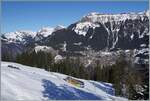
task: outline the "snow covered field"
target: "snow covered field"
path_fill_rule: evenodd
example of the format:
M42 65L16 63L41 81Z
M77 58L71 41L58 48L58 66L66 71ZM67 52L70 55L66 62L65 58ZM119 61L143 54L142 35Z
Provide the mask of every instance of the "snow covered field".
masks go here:
M83 82L84 82L84 88L77 87L63 80L68 76L60 73L48 72L43 69L36 68L23 65L17 63L7 62L1 62L1 100L4 101L24 100L26 101L33 100L40 101L53 99L60 100L120 100L126 100L126 99L119 97L114 96L114 89L113 89L111 84L107 83L99 82L89 80L77 79L79 80ZM11 66L16 67L18 68L11 68Z

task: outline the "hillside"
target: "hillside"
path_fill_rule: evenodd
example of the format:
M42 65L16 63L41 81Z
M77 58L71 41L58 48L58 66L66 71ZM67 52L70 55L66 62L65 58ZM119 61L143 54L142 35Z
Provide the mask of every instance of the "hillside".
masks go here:
M9 101L18 100L48 100L52 99L61 100L59 99L66 100L126 100L126 99L114 96L114 90L112 86L112 84L101 82L99 82L88 80L73 78L80 81L84 83L84 87L78 87L69 83L64 80L64 79L69 76L63 74L52 72L48 72L43 69L35 68L36 67L31 67L15 63L9 62L2 62L1 65L2 74L1 81L1 96L3 101L5 100Z

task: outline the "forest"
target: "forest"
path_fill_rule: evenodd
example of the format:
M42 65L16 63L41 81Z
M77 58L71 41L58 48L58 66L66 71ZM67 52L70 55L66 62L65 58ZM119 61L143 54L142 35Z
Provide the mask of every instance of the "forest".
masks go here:
M132 100L141 99L147 99L149 95L148 96L149 88L149 84L148 80L145 80L145 75L135 69L137 67L129 60L127 61L124 54L120 54L120 55L114 65L107 65L105 66L99 63L99 61L96 61L96 65L94 66L86 67L86 69L84 65L81 61L80 57L73 58L69 57L67 57L58 62L56 62L54 61L54 57L49 51L49 53L41 51L36 52L34 51L31 52L24 52L21 54L17 55L17 56L14 62L15 62L30 66L35 67L41 68L47 70L45 71L53 72L57 72L69 75L75 77L84 79L89 80L101 81L105 82L112 83L115 89L115 94L118 96L120 96L128 98ZM11 57L7 56L3 56L2 59L4 61L11 61Z

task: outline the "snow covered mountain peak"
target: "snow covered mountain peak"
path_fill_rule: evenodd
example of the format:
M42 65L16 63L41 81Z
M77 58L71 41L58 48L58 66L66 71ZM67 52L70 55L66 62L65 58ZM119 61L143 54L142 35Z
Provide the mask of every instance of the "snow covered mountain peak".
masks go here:
M32 38L36 36L36 32L26 30L23 30L14 32L6 33L5 32L4 36L7 40L8 38L8 41L13 42L22 42L23 41L28 37Z
M37 41L43 38L43 37L47 37L53 33L54 32L61 29L65 28L64 26L60 25L57 26L53 28L51 27L44 27L39 30L40 31L35 32L27 30L19 30L14 32L6 33L1 35L1 38L9 42L15 42L15 43L17 42L25 44L32 41L36 40Z
M100 13L96 12L92 12L86 15L88 15L88 16L92 15L96 15Z
M43 35L45 37L49 36L50 35L51 35L54 30L54 28L50 27L44 27L40 29L37 33L39 35Z
M57 25L55 28L55 30L58 30L66 28L65 26L61 25Z
M144 11L142 12L137 12L139 13L135 12L126 13L114 14L100 13L94 12L90 13L85 16L83 16L81 20L77 22L75 26L71 29L74 30L77 34L81 35L86 36L87 32L88 32L89 28L95 29L96 27L100 27L101 25L106 28L109 25L105 23L109 22L111 25L112 26L117 24L117 26L119 26L127 20L136 20L134 19L138 20L138 19L142 21L144 20L145 16L148 16L149 12L150 11ZM107 29L108 31L108 28ZM118 31L118 28L117 29Z
M41 35L45 37L49 36L50 35L55 31L65 28L64 26L60 25L57 26L53 28L54 27L44 27L40 29L37 33L37 35Z
M111 22L114 21L125 21L127 19L136 19L140 17L143 17L145 12L133 13L127 13L113 14L105 14L94 12L87 14L87 16L84 16L81 20L81 22L84 21L98 22L105 23L109 21Z

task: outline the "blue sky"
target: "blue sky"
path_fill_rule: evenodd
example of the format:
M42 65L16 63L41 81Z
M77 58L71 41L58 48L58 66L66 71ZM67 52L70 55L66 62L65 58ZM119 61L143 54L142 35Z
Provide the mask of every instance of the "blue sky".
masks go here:
M110 13L117 13L132 12L136 12L143 11L148 9L148 2L123 2L98 2L52 2L29 2L25 1L27 2L3 2L2 5L2 33L8 32L12 32L18 30L31 30L36 31L40 29L41 27L48 26L54 27L57 25L61 25L68 26L68 25L77 21L83 16L91 12Z

